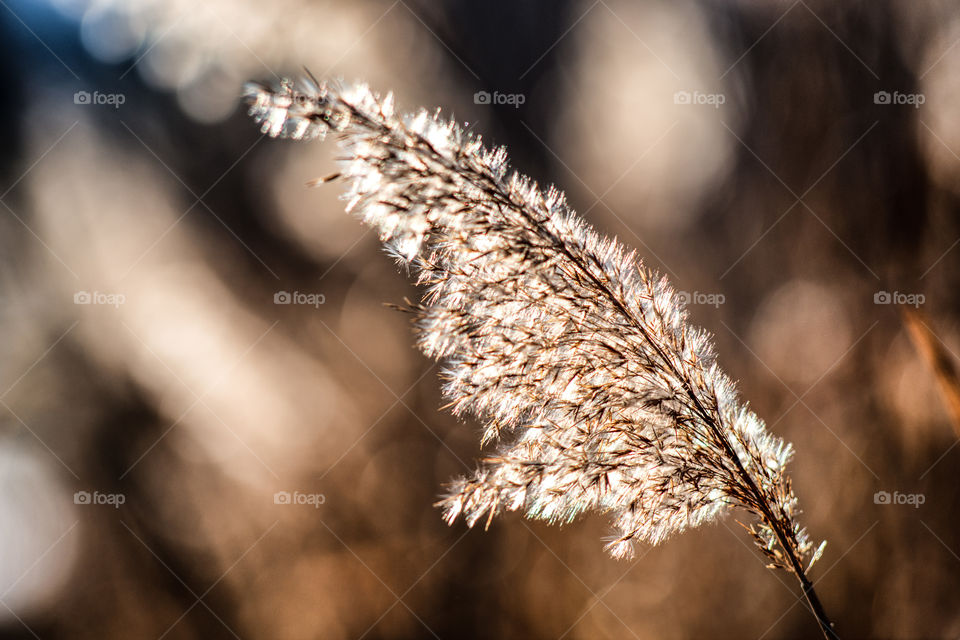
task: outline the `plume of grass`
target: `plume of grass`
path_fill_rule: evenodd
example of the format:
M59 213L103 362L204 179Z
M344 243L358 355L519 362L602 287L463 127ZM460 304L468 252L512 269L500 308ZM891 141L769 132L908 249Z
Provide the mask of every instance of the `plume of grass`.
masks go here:
M274 88L251 82L244 91L250 112L268 136L307 140L335 134L342 150L340 177L346 182L346 209L377 229L389 252L427 289L420 304L412 305L420 349L430 357L444 360L444 390L456 415L473 414L484 423L483 442L498 441L499 454L484 461L473 476L456 480L440 504L449 523L462 517L470 527L503 511L522 510L528 517L566 522L589 510L609 513L615 530L606 547L617 558L631 555L635 541L658 544L674 533L713 520L736 505L757 518L747 529L771 566L794 573L825 637L836 637L806 573L825 546L815 546L797 520L799 509L785 469L793 451L738 399L733 383L717 366L708 334L688 324L682 300L665 279L647 269L615 240L600 237L569 208L561 192L543 188L509 168L505 149L486 150L479 138L427 111L405 116L395 114L392 96L377 96L364 85L323 84L311 79L298 89L288 80Z

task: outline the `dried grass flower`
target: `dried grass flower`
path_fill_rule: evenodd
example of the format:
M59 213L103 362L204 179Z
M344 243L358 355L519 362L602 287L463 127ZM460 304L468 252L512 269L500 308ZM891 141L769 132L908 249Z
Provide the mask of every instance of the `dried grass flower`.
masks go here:
M457 416L472 414L484 423L483 443L497 441L500 449L471 476L457 480L441 503L448 523L462 518L471 526L504 511L523 511L527 516L553 522L568 521L589 510L610 513L615 531L606 548L616 557L631 556L636 541L658 544L676 532L711 521L737 505L757 517L748 530L771 566L795 573L825 635L835 637L806 573L821 553L798 522L798 503L785 470L794 451L739 400L732 381L718 368L709 335L688 324L683 302L671 285L615 240L601 237L569 208L561 191L541 187L509 168L505 149L485 149L480 138L426 110L408 116L395 114L392 95L378 96L363 85L324 84L311 79L298 88L286 80L276 89L250 82L244 93L252 114L267 135L305 140L336 134L343 152L339 177L346 183L347 210L377 229L389 252L427 289L421 303L412 305L420 350L444 362L444 391Z

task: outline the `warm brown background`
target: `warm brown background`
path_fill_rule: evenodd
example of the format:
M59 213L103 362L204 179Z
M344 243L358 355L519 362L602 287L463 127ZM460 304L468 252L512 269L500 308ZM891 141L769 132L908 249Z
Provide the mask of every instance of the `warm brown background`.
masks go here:
M960 6L946 1L535 2L252 2L7 0L0 9L3 143L0 147L0 330L0 636L11 638L610 638L810 638L818 634L790 576L769 572L732 516L619 563L604 556L602 514L560 529L507 515L486 531L444 526L432 504L446 480L476 464L478 425L458 423L440 408L438 368L414 351L406 318L382 305L417 295L379 248L375 236L343 213L336 183L310 191L303 182L334 170L335 145L265 141L235 102L243 81L310 70L395 90L403 107L438 106L510 151L518 169L564 188L574 206L602 230L633 246L684 291L723 295L725 304L691 306L692 319L715 333L722 362L757 412L798 450L791 470L809 531L830 544L811 576L844 638L957 638L960 633L960 531L957 520L959 441L930 369L911 343L894 306L873 304L878 291L924 294L926 321L945 347L960 351L960 221ZM121 508L73 504L77 490L124 495ZM274 305L280 290L324 294L321 307ZM524 94L522 108L474 104L477 91ZM320 508L273 504L281 490L324 495ZM880 490L923 495L922 507L875 504ZM124 295L120 307L73 304L79 291ZM76 91L124 95L122 106L74 104ZM722 106L675 104L677 91L724 95ZM877 91L924 96L920 107L875 104Z

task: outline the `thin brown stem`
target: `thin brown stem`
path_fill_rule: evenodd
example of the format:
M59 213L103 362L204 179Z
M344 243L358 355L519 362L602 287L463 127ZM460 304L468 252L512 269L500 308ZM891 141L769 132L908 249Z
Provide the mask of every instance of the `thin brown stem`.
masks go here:
M822 632L826 640L840 640L815 591L813 583L808 579L799 560L793 551L791 545L787 544L779 522L772 526L782 548L789 558L793 572L800 583L804 596L819 624Z
M832 623L828 617L814 589L813 583L809 580L784 528L783 519L775 516L771 510L767 501L748 472L743 466L738 457L722 434L717 435L736 465L738 474L742 477L755 497L763 518L768 523L775 534L781 548L789 560L792 571L800 583L804 595L824 635L827 640L839 640ZM722 429L722 425L717 425L713 420L707 421L717 430ZM700 406L699 400L694 400Z

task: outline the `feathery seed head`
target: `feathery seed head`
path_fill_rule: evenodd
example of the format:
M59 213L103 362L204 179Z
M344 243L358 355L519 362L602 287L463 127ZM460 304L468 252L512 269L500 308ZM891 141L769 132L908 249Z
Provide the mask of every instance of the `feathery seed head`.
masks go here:
M508 167L505 149L485 150L479 137L467 135L458 125L422 111L412 116L395 116L392 98L375 96L365 85L338 86L309 82L299 91L286 80L276 90L251 82L244 92L252 114L268 135L304 140L335 133L344 152L341 173L347 184L347 209L376 229L393 257L412 270L426 294L415 310L418 346L430 357L444 360L444 390L456 415L472 414L484 423L483 442L498 440L501 451L469 477L455 481L441 504L449 524L461 517L471 526L500 512L521 510L530 517L564 523L591 509L610 513L616 533L606 547L617 558L631 555L635 540L657 544L674 533L714 519L736 504L759 517L749 531L773 565L793 570L783 551L801 559L811 555L812 543L797 521L797 502L784 471L793 449L768 431L760 419L738 400L733 384L716 364L708 334L688 324L682 300L665 279L647 269L615 240L600 237L569 208L561 191L543 188Z

